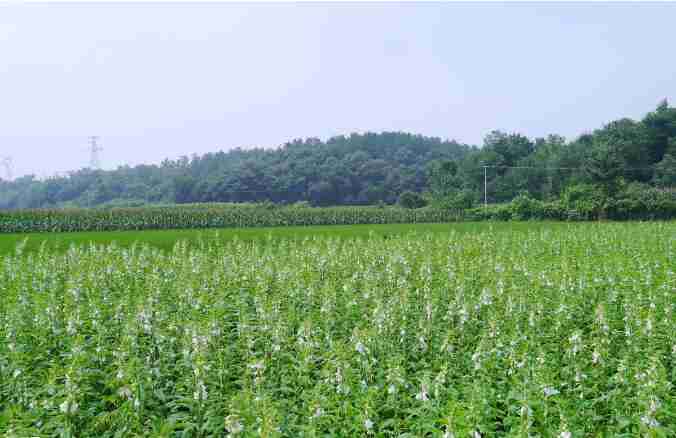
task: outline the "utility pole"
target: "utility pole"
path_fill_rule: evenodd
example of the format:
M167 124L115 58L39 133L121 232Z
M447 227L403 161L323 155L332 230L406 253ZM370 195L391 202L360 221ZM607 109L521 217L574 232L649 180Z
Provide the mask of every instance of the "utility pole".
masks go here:
M487 208L487 166L485 165L483 166L484 170L484 208Z
M2 165L4 168L5 172L5 179L10 182L13 178L13 161L11 157L7 156L2 159Z
M100 169L101 165L100 153L103 151L103 147L98 144L99 136L89 136L90 156L90 169Z

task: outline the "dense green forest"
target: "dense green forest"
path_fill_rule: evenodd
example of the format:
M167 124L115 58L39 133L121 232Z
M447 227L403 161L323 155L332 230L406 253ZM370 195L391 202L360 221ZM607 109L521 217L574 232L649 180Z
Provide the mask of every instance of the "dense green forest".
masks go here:
M676 109L665 101L641 120L619 119L571 141L557 135L532 139L517 133L494 131L487 135L481 147L400 132L355 134L334 137L324 141L314 138L293 141L274 149L239 149L165 161L158 165L125 166L109 171L86 169L75 171L66 176L40 180L30 175L11 181L0 181L0 209L11 209L53 207L126 206L149 204L212 202L259 202L292 203L306 201L313 205L358 205L401 202L413 207L432 202L466 209L484 200L484 165L486 169L488 202L495 203L507 202L520 195L546 201L568 196L575 192L596 193L600 196L617 197L628 191L659 190L673 195L676 184Z

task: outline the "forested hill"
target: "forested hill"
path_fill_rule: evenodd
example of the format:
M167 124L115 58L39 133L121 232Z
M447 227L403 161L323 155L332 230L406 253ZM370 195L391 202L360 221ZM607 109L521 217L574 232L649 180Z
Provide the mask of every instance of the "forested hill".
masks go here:
M380 134L368 133L334 137L324 142L314 138L293 141L274 149L236 149L175 160L165 160L161 165L142 165L107 171L85 169L71 173L68 177L57 177L39 181L31 177L24 177L11 182L0 182L0 208L30 208L56 206L92 206L110 203L124 205L139 203L235 202L258 201L289 202L308 201L315 205L370 204L380 201L395 202L402 191L423 191L427 184L427 167L430 162L443 159L460 160L473 150L468 146L451 141L397 132L386 132Z
M665 101L641 120L619 119L570 141L556 135L533 139L521 135L494 131L486 136L482 148L424 136L394 132L358 134L334 137L324 142L317 139L297 140L275 149L233 150L174 160L166 160L160 165L143 165L107 171L84 169L63 177L37 180L32 177L23 177L11 182L0 181L0 208L26 208L72 206L127 205L150 203L166 203L270 201L284 203L307 201L314 205L394 203L404 191L426 192L430 199L460 199L463 206L481 201L484 190L484 165L490 166L487 173L488 202L503 202L525 193L534 198L548 200L560 197L575 187L585 187L588 194L598 189L606 196L613 196L621 190L640 190L644 187L676 188L676 109Z

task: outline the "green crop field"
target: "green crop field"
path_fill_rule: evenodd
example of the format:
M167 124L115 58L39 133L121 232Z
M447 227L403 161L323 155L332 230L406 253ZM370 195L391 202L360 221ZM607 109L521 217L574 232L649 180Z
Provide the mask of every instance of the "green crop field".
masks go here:
M61 232L125 231L228 228L257 228L266 227L377 224L398 224L455 222L461 217L459 212L426 208L416 209L407 209L395 207L352 206L316 208L288 206L272 206L264 204L196 204L158 207L148 207L105 209L62 209L16 210L0 211L0 233Z
M676 437L676 222L655 223L482 223L293 228L279 229L1 235L0 278L0 430L1 436L126 437L136 436L175 437L316 437L320 436L443 437Z
M455 223L345 225L269 227L257 228L189 229L133 231L37 233L22 233L0 234L0 255L13 253L18 246L24 251L36 251L42 248L63 252L73 245L105 244L114 243L121 247L129 247L135 244L147 244L155 248L171 250L177 242L184 241L191 246L199 245L203 241L234 240L255 241L262 243L270 239L303 239L309 237L367 238L371 236L385 238L412 232L421 233L475 232L480 229L521 230L569 227L575 225L561 222L502 222L498 223L476 222L459 222Z

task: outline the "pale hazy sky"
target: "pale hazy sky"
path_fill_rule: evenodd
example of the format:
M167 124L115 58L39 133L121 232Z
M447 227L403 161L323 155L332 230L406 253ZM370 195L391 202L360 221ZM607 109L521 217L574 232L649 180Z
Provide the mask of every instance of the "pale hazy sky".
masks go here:
M353 4L48 4L0 4L0 157L12 155L16 174L42 174L81 168L88 163L87 135L102 136L104 167L160 161L164 158L238 147L276 146L294 138L314 136L322 138L351 132L399 130L478 144L492 128L534 136L557 133L571 138L624 115L635 119L654 109L662 98L676 99L676 4Z

